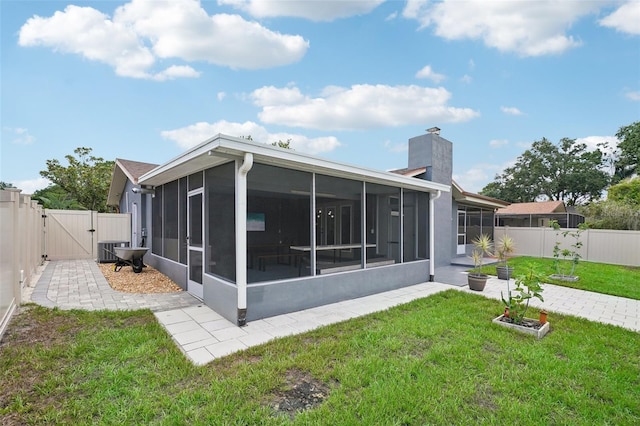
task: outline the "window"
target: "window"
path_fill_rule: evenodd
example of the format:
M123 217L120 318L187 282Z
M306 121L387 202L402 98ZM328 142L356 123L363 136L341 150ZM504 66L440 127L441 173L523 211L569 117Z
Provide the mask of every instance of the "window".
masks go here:
M316 268L318 273L323 274L361 268L363 261L362 256L361 219L363 182L321 175L316 175Z
M235 252L236 248L235 229L235 162L231 162L205 171L205 214L206 244L205 248L206 266L206 272L235 282L235 273L236 261ZM189 187L191 188L192 178L190 175L189 180Z
M261 164L255 164L247 176L247 211L248 219L253 218L256 225L247 229L247 258L248 266L247 281L251 283L310 275L311 201L311 189L312 175L309 173Z
M396 263L400 262L400 252L399 248L400 238L400 220L398 208L398 203L400 195L400 190L399 188L375 184L366 184L366 211L367 215L366 219L367 229L367 254L366 259L368 267L391 262Z

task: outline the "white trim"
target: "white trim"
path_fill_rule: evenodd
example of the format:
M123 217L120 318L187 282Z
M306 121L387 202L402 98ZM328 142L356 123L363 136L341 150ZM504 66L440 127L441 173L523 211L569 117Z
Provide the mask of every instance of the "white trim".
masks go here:
M242 159L245 153L253 154L255 163L268 164L332 176L388 185L392 185L424 192L449 191L451 186L433 182L381 171L326 160L313 156L244 139L219 134L140 177L139 184L156 186L171 181L188 174L230 161L232 159Z

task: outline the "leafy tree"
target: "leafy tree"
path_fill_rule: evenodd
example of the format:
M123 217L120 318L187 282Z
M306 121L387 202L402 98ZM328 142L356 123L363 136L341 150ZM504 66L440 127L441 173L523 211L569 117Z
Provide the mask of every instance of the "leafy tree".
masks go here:
M102 158L91 155L92 148L78 147L74 151L78 158L72 155L65 156L69 164L66 168L56 159L46 161L47 169L40 172L41 176L47 178L69 194L71 198L77 200L85 209L103 212L107 211L106 201L114 165L114 161L106 161Z
M640 207L640 176L635 178L628 178L615 185L612 185L608 190L608 199L610 200L633 204Z
M570 205L582 204L599 198L601 193L609 182L609 176L601 169L605 161L602 150L588 151L586 144L576 142L575 139L563 138L557 145L544 138L533 143L532 147L519 156L514 166L507 168L479 193L510 202L531 202L540 197L545 197L551 200L560 200Z
M604 201L592 203L586 206L581 206L580 211L585 217L588 224L591 228L605 229L636 230L640 229L640 177L637 177L624 180L608 189L608 199Z
M614 161L614 181L619 181L634 175L640 175L640 120L627 126L622 126L616 134L616 136L620 141L617 148Z
M12 183L8 183L3 181L0 181L0 190L11 188L14 188L14 185Z
M37 200L44 208L48 209L71 210L85 210L85 207L76 200L66 191L58 185L49 185L48 187L34 192L32 198L33 200Z
M585 206L579 206L579 212L585 216L585 222L589 228L598 229L635 230L640 230L640 210L637 205L622 202L613 200L607 200L605 201L592 203Z

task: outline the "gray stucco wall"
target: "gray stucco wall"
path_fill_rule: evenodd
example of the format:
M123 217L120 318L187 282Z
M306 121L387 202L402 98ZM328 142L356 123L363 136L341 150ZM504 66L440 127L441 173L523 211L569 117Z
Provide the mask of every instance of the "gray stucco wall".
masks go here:
M351 299L429 281L429 261L412 262L336 274L324 275L294 280L261 284L253 284L248 286L247 302L247 322L258 319Z
M236 285L205 274L203 277L203 296L205 304L231 322L237 324L238 315L237 314L237 289ZM250 302L248 302L249 310L251 310Z
M144 258L144 263L153 267L164 274L172 280L185 291L187 287L187 266L179 263L153 254L149 252Z
M136 203L138 211L137 216L132 215L131 219L132 221L132 231L137 228L137 235L131 235L131 247L142 246L148 247L145 240L145 245L141 245L142 239L141 231L142 227L144 207L143 205L145 201L142 194L133 192L132 188L137 187L131 181L127 180L121 197L119 207L120 209L120 213L133 213L133 204Z
M426 167L425 179L450 186L452 182L452 143L438 135L430 133L412 138L409 141L408 168L412 169ZM457 232L457 221L452 220L452 192L443 192L439 199L435 200L435 267L449 265L455 249L454 243Z

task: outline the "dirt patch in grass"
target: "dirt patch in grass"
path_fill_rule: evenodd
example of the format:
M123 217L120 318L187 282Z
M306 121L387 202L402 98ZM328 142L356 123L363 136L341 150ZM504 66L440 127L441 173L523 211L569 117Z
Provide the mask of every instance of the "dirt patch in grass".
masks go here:
M117 291L128 293L170 293L183 291L176 283L169 278L152 267L147 265L141 273L134 273L130 266L123 266L117 273L114 269L115 263L101 263L98 266L112 288Z
M285 390L279 391L270 403L271 407L279 414L287 415L292 419L299 413L314 408L322 403L328 396L330 389L327 384L314 378L309 373L295 369L287 372L286 377Z

